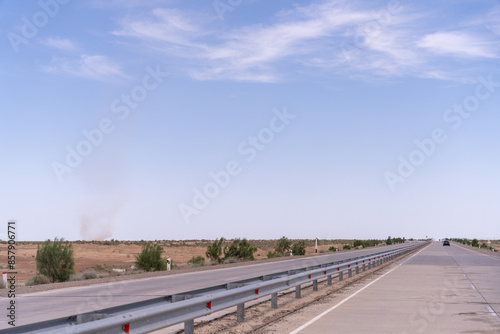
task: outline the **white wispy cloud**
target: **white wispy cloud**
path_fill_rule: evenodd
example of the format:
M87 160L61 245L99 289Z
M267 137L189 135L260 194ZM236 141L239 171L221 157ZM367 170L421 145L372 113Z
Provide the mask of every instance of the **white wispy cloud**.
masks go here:
M428 49L430 51L439 54L448 54L463 57L474 57L497 58L498 54L494 50L494 45L492 42L484 40L480 36L475 36L469 33L457 31L453 31L449 32L440 32L429 34L427 35L417 42L417 46Z
M91 0L85 3L85 4L92 7L97 8L123 9L137 8L142 7L151 7L171 4L174 1L170 0L150 0L146 1L142 0L109 0L105 1L99 0Z
M429 13L414 13L413 8L401 6L390 13L387 8L367 9L364 3L340 1L317 2L306 6L296 6L291 9L277 13L271 23L246 25L227 30L216 30L218 25L210 25L189 13L171 9L154 9L149 15L124 19L121 28L112 33L117 36L141 41L147 50L162 55L176 57L186 73L198 80L225 80L271 82L281 81L292 75L294 70L326 71L353 77L373 76L390 77L412 76L442 79L453 77L452 71L447 75L448 62L435 60L437 55L458 58L493 58L497 56L498 45L470 33L457 31L439 32L422 24L422 16Z
M258 25L248 26L228 32L218 32L208 31L206 27L195 24L192 20L177 10L155 9L151 18L125 21L121 30L114 31L113 34L126 37L134 37L149 43L152 48L168 53L180 54L184 57L201 60L200 66L187 70L191 75L199 80L227 79L271 82L279 80L279 76L272 70L271 65L292 57L309 54L321 48L321 39L328 38L331 34L359 21L371 19L370 13L357 11L344 4L329 3L305 7L299 7L287 13L280 13L279 22L268 26ZM212 41L208 43L199 37L209 37Z
M83 55L76 59L56 58L52 59L52 64L43 68L45 71L55 73L62 73L94 80L105 81L113 81L118 79L127 77L122 71L119 65L114 63L104 56L98 55Z
M165 9L157 8L152 11L152 15L144 19L136 20L132 20L128 19L124 20L122 29L113 32L114 35L121 36L134 37L142 40L151 41L162 41L164 46L170 45L196 47L196 44L191 41L201 34L203 28L199 26L186 16L176 9Z
M75 43L74 44L71 40L58 37L50 37L42 41L43 44L47 46L61 50L68 51L74 51L78 49Z

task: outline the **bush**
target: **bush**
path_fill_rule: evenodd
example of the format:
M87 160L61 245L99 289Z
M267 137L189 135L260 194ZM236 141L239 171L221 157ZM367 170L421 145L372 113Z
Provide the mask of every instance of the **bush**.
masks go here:
M211 245L207 246L207 250L205 254L207 258L208 258L213 262L221 263L223 259L221 258L222 252L222 245L225 240L225 239L221 237L218 241L217 238Z
M205 264L205 258L202 256L196 256L198 257L193 256L188 262L196 266L204 266Z
M38 246L36 257L37 269L39 273L49 278L53 282L63 282L69 280L70 275L74 273L74 262L72 245L68 242L64 242L64 240L55 238L53 242L47 240L42 246Z
M156 245L150 242L146 242L143 246L142 252L136 256L136 261L135 263L136 267L145 271L159 271L166 270L167 266L166 261L162 259L162 255L163 249L160 245Z
M94 270L85 270L82 274L82 279L94 279L99 277L98 273Z
M71 274L69 278L69 281L79 281L83 279L81 275L75 274Z
M241 262L240 259L239 259L235 257L227 257L229 258L225 258L222 263L225 264L236 263Z
M274 251L269 251L267 255L267 258L273 258L280 257L282 256L278 254Z
M348 244L347 244L343 246L343 249L346 250L350 250L351 248L352 247Z
M38 274L32 277L27 280L25 285L28 286L32 286L36 285L47 284L51 283L51 281L47 276L40 274Z
M336 252L337 250L337 248L333 246L332 245L329 249L330 252Z
M366 247L364 245L364 242L361 240L354 240L353 247L356 248L360 246Z
M479 247L479 242L475 237L472 241L471 246L474 247Z
M236 239L228 246L224 247L224 259L229 259L227 258L233 257L245 261L250 261L254 260L254 254L257 250L257 248L251 245L249 241L245 239Z
M305 240L300 240L293 245L292 249L292 253L294 256L299 255L305 255L306 253L306 244Z

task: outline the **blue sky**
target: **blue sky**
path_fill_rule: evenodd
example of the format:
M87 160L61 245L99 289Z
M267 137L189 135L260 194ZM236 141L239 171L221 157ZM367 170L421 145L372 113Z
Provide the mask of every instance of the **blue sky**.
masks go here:
M385 238L390 235L419 238L456 236L498 239L500 235L500 175L500 1L370 1L265 1L253 0L179 1L146 1L132 0L90 1L46 0L27 2L0 0L0 84L1 112L0 221L17 220L19 240L41 240L58 237L69 239L208 239L220 237L273 238Z

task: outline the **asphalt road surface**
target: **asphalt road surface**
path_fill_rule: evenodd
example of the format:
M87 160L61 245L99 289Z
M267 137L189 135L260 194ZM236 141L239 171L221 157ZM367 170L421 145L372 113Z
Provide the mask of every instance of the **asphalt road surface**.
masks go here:
M396 267L363 287L298 328L290 333L310 334L331 333L429 333L500 333L500 257L493 255L483 255L454 243L450 246L443 246L441 242L434 242L414 255L401 261Z
M182 274L117 282L81 287L62 289L16 296L16 326L64 317L150 299L228 283L278 272L302 268L328 262L339 261L350 258L363 256L409 245L398 245L371 248L347 252L343 252L262 264L250 264L245 266ZM9 299L1 296L0 303L0 329L4 329L9 327L6 316Z

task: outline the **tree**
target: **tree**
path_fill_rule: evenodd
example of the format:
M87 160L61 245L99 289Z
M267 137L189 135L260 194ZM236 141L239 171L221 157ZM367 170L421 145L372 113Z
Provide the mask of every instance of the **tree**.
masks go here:
M166 260L162 259L163 248L159 245L151 242L147 242L143 247L142 252L136 256L136 267L145 271L161 271L167 269L167 265Z
M306 253L306 244L305 240L300 240L294 244L292 248L292 252L294 256L299 255L305 255Z
M390 235L386 241L386 245L391 245L393 243L391 238Z
M207 250L205 254L207 258L208 258L213 262L221 263L223 260L223 258L221 258L222 252L222 245L225 240L222 236L219 240L216 239L211 245L207 246Z
M471 246L474 247L479 247L479 243L478 239L474 238L472 241Z
M49 278L53 282L63 282L69 280L70 275L74 273L74 264L73 251L71 243L65 242L63 238L59 239L55 238L53 242L47 240L42 246L38 246L36 257L37 269L39 273Z
M353 247L356 248L360 246L366 247L364 245L364 242L361 240L354 240Z
M292 243L289 239L284 236L280 239L279 239L275 248L274 252L271 251L267 253L268 258L279 257L285 256L291 247Z
M224 247L224 259L227 259L231 257L249 261L254 260L254 254L257 250L257 248L251 245L251 244L248 240L244 238L245 239L236 239L228 246Z
M286 255L289 250L291 247L292 241L287 238L284 235L282 238L278 240L277 246L275 248L276 253L280 254L282 256Z

